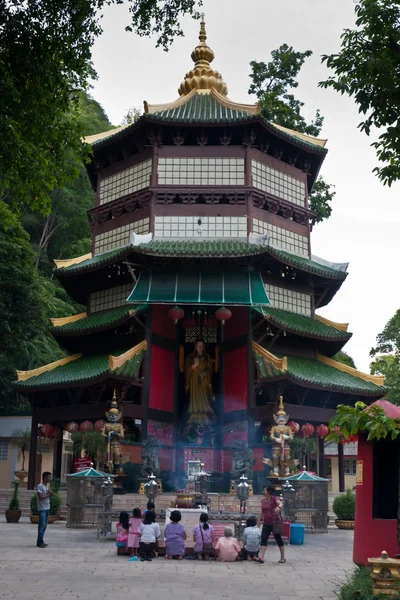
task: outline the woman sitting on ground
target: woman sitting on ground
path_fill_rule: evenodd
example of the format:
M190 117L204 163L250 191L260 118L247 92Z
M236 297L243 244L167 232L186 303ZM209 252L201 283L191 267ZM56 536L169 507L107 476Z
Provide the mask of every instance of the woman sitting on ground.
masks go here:
M148 510L141 525L140 524L139 530L140 542L139 549L141 557L140 561L151 561L153 553L156 547L157 538L160 536L160 528L156 520L156 515L154 510Z
M208 524L208 513L201 513L199 521L199 524L194 527L193 532L193 541L195 542L193 550L199 560L209 558L214 555L214 550L212 544L213 527Z
M166 559L176 558L183 559L185 552L185 548L186 532L184 526L180 523L181 519L181 512L178 510L173 510L170 515L170 519L171 523L167 524L165 528L165 535Z
M242 556L243 560L252 560L256 562L263 562L258 556L260 548L261 535L261 531L257 525L257 519L253 516L249 516L246 521L246 527L243 533L244 545L242 552Z
M217 555L222 562L232 562L237 560L240 551L240 547L237 539L233 536L233 532L231 527L225 527L224 532L224 537L220 537L217 542L215 548Z

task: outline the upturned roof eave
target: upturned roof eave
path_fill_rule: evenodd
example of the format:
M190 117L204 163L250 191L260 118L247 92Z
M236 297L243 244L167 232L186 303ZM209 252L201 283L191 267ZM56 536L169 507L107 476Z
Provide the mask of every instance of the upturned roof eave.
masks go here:
M62 338L69 337L83 337L87 335L91 335L117 327L123 324L146 309L146 306L142 305L136 308L132 306L125 307L125 314L122 314L114 319L110 319L110 321L103 324L99 324L92 327L85 328L82 322L78 322L73 324L59 327L52 327L51 332L55 338L62 337ZM90 319L92 315L88 315L85 319ZM112 311L103 311L103 313L112 312ZM101 313L94 313L97 315Z
M134 133L147 123L152 123L160 125L169 125L174 126L178 125L192 127L200 126L221 127L232 127L245 125L251 123L258 123L267 131L278 138L283 140L291 144L297 148L300 148L322 158L328 153L328 149L302 140L276 127L259 114L258 115L250 114L239 118L217 119L196 119L174 118L162 117L156 114L142 114L139 119L130 125L114 134L110 131L110 135L90 144L94 154L99 150L111 145Z
M143 244L138 246L128 245L118 250L110 251L110 257L105 252L103 261L101 255L89 260L67 268L55 269L53 273L60 279L78 276L105 268L118 263L130 254L136 254L140 256L148 256L156 258L176 259L183 260L187 259L208 260L212 259L227 260L257 256L265 254L290 267L313 274L323 279L343 282L347 276L347 272L337 270L324 266L304 257L290 256L289 253L272 247L253 244L248 244L248 248L238 252L209 252L203 253L195 251L187 254L180 254L176 251L158 249L151 245L154 241L147 245Z
M269 377L257 377L255 381L259 383L284 381L286 380L300 387L306 387L304 388L329 392L340 393L359 397L357 396L368 398L380 398L386 394L387 390L385 388L382 392L376 391L366 392L368 391L354 390L339 386L331 386L309 381L305 381L288 372L283 372L283 373Z

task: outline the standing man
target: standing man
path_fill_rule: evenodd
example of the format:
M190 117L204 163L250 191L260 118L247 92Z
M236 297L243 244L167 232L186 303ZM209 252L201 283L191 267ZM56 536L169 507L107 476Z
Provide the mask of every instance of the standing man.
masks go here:
M39 517L38 531L37 546L40 548L46 548L48 545L44 543L44 535L46 530L50 509L50 499L54 493L50 490L49 485L51 478L51 472L43 472L42 477L42 482L37 487L37 509Z

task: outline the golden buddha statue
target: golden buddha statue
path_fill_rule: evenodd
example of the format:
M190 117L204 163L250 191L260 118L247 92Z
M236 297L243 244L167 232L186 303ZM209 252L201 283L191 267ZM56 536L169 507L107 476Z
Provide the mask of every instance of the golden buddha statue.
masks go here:
M283 397L280 395L279 404L279 410L273 416L276 425L273 426L270 431L270 438L274 443L272 454L272 461L269 459L263 459L263 462L273 467L273 472L275 476L289 476L289 466L294 462L290 460L290 448L288 444L288 441L293 439L293 433L291 429L287 424L289 417L284 410L283 401Z
M121 451L119 441L119 439L124 438L124 431L122 423L120 423L121 413L118 409L116 393L116 390L114 390L113 398L111 404L111 408L106 412L106 416L108 423L105 423L102 429L102 433L107 439L107 463L110 473L117 473L121 463Z
M202 339L198 339L195 344L194 350L187 358L185 364L185 389L189 396L189 424L203 427L210 424L210 419L215 415L210 403L214 398L214 394L212 388L212 375L214 371L214 361L205 351L205 344Z

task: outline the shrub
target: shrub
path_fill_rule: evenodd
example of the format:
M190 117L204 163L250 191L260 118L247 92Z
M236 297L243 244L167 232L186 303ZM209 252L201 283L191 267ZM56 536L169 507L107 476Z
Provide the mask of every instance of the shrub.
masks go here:
M35 516L38 515L37 506L37 493L36 493L31 497L30 504L30 509L31 515Z
M373 595L373 582L370 576L371 570L365 566L355 567L354 571L348 574L347 581L338 588L337 595L339 600L353 600L356 598L359 600L388 600L389 597L385 595Z
M57 515L61 507L62 503L62 499L59 493L57 491L50 499L50 515Z
M9 505L8 510L13 511L19 511L20 509L19 496L19 486L21 482L19 481L13 481L14 489L13 495L9 503Z
M346 493L336 497L333 503L333 511L336 515L339 520L354 520L355 510L355 495L349 488Z

